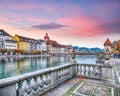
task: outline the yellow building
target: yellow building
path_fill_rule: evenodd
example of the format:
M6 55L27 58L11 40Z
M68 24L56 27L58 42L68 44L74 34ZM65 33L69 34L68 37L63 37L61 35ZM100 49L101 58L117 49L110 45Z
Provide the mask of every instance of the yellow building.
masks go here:
M30 43L29 43L27 38L25 37L20 36L16 34L15 35L14 37L17 42L17 49L20 50L29 51L30 49Z

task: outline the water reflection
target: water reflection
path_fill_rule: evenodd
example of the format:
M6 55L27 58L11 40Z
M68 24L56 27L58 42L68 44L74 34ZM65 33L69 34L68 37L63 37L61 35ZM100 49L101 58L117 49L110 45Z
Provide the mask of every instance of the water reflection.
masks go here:
M0 79L3 78L5 78L14 76L22 74L29 72L33 72L34 71L43 69L51 67L58 66L62 64L70 64L70 60L68 56L57 57L55 56L53 57L34 57L18 58L0 58ZM96 58L96 56L94 55L80 55L75 57L77 58L75 59L77 62L78 63L82 63L82 64L86 63L91 64L95 64Z
M34 57L18 58L0 58L0 79L3 78L14 76L22 74L29 72L30 72L43 69L46 68L52 67L54 66L58 66L62 64L66 64L70 63L69 57L67 56L63 56L65 57Z
M84 64L96 64L96 55L80 55L76 56L75 60L76 60L77 63Z

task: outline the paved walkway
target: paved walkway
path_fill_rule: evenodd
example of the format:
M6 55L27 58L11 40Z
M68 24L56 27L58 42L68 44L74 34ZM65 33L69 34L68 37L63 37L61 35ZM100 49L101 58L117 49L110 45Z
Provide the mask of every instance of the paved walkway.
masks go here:
M82 83L90 83L94 85L97 84L103 86L101 85L115 88L120 88L120 85L116 84L113 84L111 81L111 83L107 81L102 81L90 79L82 79L78 78L74 78L70 80L68 80L64 82L54 89L50 91L43 95L46 96L63 96L65 93L66 92L77 83L78 83L77 86L79 87L75 88L75 89L72 95L70 96L85 96L87 95L83 95L79 92L76 91L84 84ZM66 94L65 96L67 96Z
M101 90L103 90L103 89L108 91L110 93L105 93L105 91L103 91L104 92L93 96L109 96L108 94L112 94L110 96L114 96L114 89L120 89L120 84L117 84L118 83L113 82L115 83L112 82L104 81L89 79L85 79L77 78L77 77L70 80L68 80L64 82L54 89L50 91L43 95L46 96L92 96L90 95L83 94L85 93L81 91L85 90L85 88L88 88L88 93L90 90L91 94L96 93L93 91L96 91L97 92L98 90L98 93L102 91ZM117 76L119 83L120 83L120 58L118 61L118 59L114 61L115 66L114 71L117 75ZM65 93L76 85L77 83L77 87L75 87L74 91L72 88L72 91L71 95L66 95ZM91 85L86 87L84 84L89 84L87 85L91 84ZM99 86L107 86L104 88ZM84 89L81 89L81 85L82 87ZM110 88L110 92L109 90ZM97 86L99 87L96 87Z
M68 80L66 81L61 84L57 87L55 89L51 90L42 96L63 96L65 93L66 92L74 85L78 82L79 82L79 79L78 78L74 78L70 80Z

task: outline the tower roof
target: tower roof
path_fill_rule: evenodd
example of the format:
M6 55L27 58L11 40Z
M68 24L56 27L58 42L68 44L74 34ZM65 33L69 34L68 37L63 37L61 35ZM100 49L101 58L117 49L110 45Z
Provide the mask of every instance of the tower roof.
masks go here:
M104 46L112 46L112 44L110 40L109 39L108 37L104 44Z
M45 39L49 40L49 37L47 32L45 37L44 35L44 41Z

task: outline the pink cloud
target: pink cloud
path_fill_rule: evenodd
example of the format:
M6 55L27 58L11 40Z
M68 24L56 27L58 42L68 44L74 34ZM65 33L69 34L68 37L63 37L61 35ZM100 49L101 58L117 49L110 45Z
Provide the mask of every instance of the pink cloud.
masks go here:
M107 21L101 21L101 19L97 19L92 17L87 16L81 17L83 16L70 16L72 17L65 18L61 18L57 21L65 25L69 25L69 27L65 29L64 33L65 32L67 34L71 34L71 36L77 36L90 37L101 36L101 35L112 34L110 33L114 34L117 34L120 30L120 24L119 20ZM115 32L113 33L111 32Z
M87 17L83 16L85 17L79 16L71 16L73 17L65 18L60 18L59 21L60 22L65 25L69 25L70 27L67 29L68 33L77 36L75 35L80 36L84 36L82 35L86 36L90 35L95 36L100 34L99 30L98 32L95 31L99 28L97 28L98 24L99 26L100 20L93 18L89 17L85 16Z

